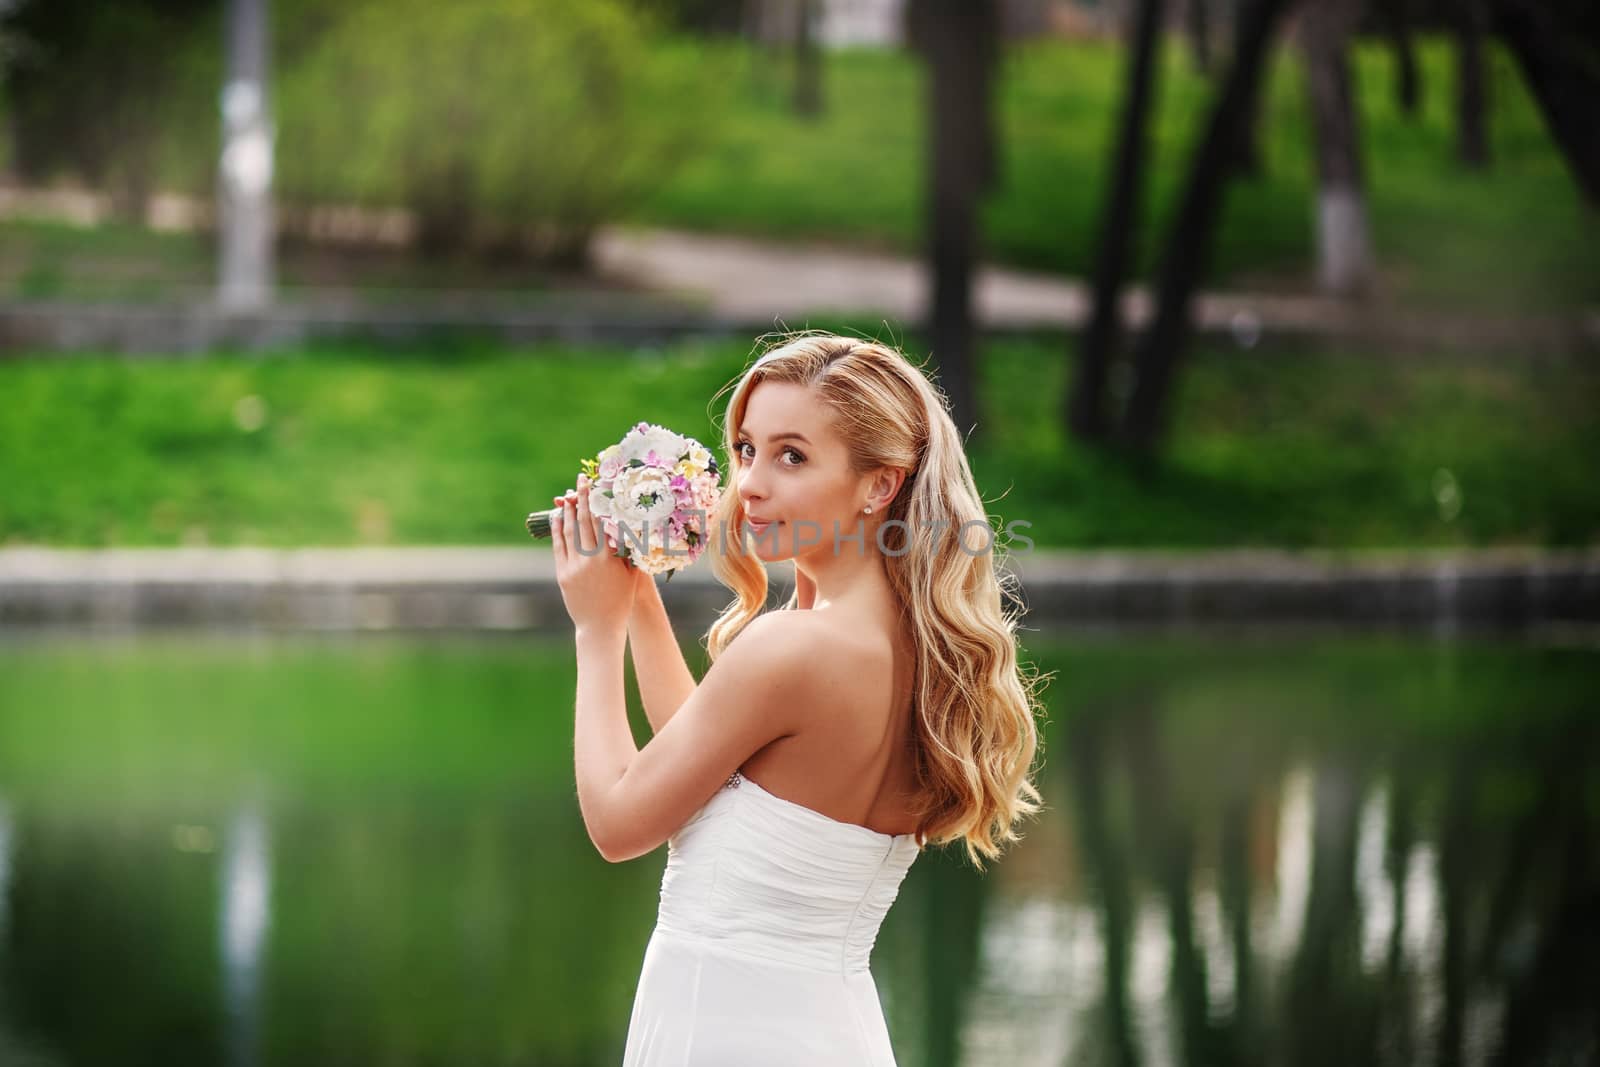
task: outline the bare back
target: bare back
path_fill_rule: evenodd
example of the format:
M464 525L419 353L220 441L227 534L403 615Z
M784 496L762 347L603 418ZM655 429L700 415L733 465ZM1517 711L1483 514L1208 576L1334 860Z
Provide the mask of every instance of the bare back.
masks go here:
M914 793L913 732L914 647L902 623L842 608L796 613L815 616L803 622L824 652L819 656L817 681L803 698L812 706L803 710L804 725L795 733L768 743L744 762L742 771L769 792L841 822L857 824L885 834L913 833L920 819L910 800Z

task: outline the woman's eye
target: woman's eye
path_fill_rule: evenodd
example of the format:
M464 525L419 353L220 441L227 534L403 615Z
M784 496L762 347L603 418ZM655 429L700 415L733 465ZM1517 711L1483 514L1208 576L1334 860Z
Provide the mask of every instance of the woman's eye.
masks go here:
M793 457L787 465L792 466L797 466L804 462L805 457L797 451L791 447L784 447L783 454L788 457ZM754 447L749 441L738 442L737 449L740 459L749 459L750 457L745 453L744 449Z

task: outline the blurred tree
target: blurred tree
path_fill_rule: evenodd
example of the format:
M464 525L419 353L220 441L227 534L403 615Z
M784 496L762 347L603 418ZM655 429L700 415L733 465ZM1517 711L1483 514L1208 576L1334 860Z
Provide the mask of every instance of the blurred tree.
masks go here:
M713 34L736 35L745 33L750 8L763 5L764 0L629 0L632 5L652 19L671 29L697 34Z
M1210 19L1209 0L1186 0L1184 7L1184 23L1196 69L1203 74L1211 73L1212 61L1210 42Z
M1242 117L1242 124L1230 150L1228 165L1232 175L1240 177L1260 177L1263 171L1258 132L1259 121L1258 104L1252 101L1251 111ZM1241 0L1232 5L1230 25L1231 56L1236 58L1245 47L1243 36L1249 29L1249 25L1242 17Z
M929 265L931 273L931 343L942 387L951 400L952 414L962 434L975 434L978 417L973 381L976 342L972 309L972 276L978 250L978 209L981 196L993 186L996 175L994 122L992 112L993 84L998 58L999 18L993 0L913 0L908 11L908 38L927 61L929 145L927 197Z
M1106 736L1115 730L1115 715L1106 708L1088 705L1069 718L1065 768L1066 786L1071 789L1074 826L1099 914L1104 946L1104 1027L1108 1061L1118 1067L1139 1067L1139 1051L1133 1035L1135 1017L1130 993L1134 898L1132 874L1121 843L1130 835L1118 833L1111 819L1112 784L1107 777L1120 764L1109 749L1116 738Z
M1164 247L1157 279L1154 317L1135 349L1133 390L1119 429L1120 443L1148 458L1161 438L1173 377L1189 340L1191 303L1208 261L1220 211L1223 189L1242 133L1254 112L1269 41L1290 0L1243 0L1237 16L1239 28L1229 73L1212 109L1186 178Z
M823 111L821 53L817 38L820 0L799 0L796 20L795 41L795 75L793 105L796 113L804 118L816 118Z
M1511 977L1498 1048L1485 1061L1497 1067L1518 1067L1525 1064L1592 1062L1596 1043L1594 960L1600 956L1600 882L1591 817L1593 792L1584 792L1583 784L1592 780L1582 758L1589 747L1582 738L1569 738L1566 752L1554 753L1544 765L1559 794L1557 817L1526 828L1543 839L1540 844L1555 877L1535 905L1539 930Z
M1304 5L1298 27L1298 39L1304 56L1318 178L1315 243L1318 285L1326 293L1343 296L1359 294L1369 287L1373 270L1364 185L1360 135L1349 57L1350 42L1360 13L1360 0L1315 0Z
M1515 57L1555 141L1565 157L1583 195L1592 207L1600 207L1600 111L1593 102L1600 99L1600 7L1591 0L1490 0L1491 25Z
M1341 1067L1353 1063L1373 1063L1380 1059L1375 998L1365 990L1359 955L1359 899L1356 893L1357 832L1366 774L1359 755L1334 752L1321 756L1313 782L1311 849L1312 862L1299 944L1290 963L1281 1011L1291 1022L1286 1036L1285 1062L1312 1067Z
M0 7L0 33L9 39L13 57L4 70L14 142L15 168L24 181L44 182L68 173L110 194L115 215L140 221L155 185L163 137L168 134L169 105L182 83L186 47L199 37L211 46L217 0L120 0L115 5L91 0L22 0Z
M1165 751L1166 732L1162 728L1163 694L1156 692L1133 701L1123 710L1125 755L1131 780L1140 784L1130 792L1134 839L1140 841L1151 877L1165 897L1168 939L1171 949L1169 984L1175 1002L1177 1029L1184 1064L1213 1064L1227 1062L1223 1036L1207 1014L1206 958L1197 942L1192 903L1196 846L1193 814L1185 813L1173 783L1178 779L1177 768Z
M1482 0L1457 0L1455 23L1457 81L1456 86L1457 154L1461 163L1469 169L1484 170L1489 164L1489 148L1487 132L1487 77L1484 35L1486 17Z
M1382 20L1384 29L1390 40L1394 55L1396 100L1400 110L1409 118L1417 118L1420 99L1420 77L1412 33L1410 0L1382 0L1374 5Z
M1101 215L1094 271L1091 315L1080 341L1075 372L1066 400L1066 422L1069 434L1084 442L1102 442L1109 434L1106 391L1110 367L1120 348L1120 298L1140 223L1140 205L1144 194L1148 119L1158 72L1156 53L1163 6L1161 0L1139 0L1131 13L1130 43L1112 175L1106 190L1106 207Z

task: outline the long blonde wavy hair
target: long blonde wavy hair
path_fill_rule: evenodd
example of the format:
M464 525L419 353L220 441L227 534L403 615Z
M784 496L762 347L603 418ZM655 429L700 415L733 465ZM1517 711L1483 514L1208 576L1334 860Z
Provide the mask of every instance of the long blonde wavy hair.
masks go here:
M882 519L904 522L880 530L886 572L915 636L915 760L919 842L941 845L961 841L978 868L1019 837L1016 824L1040 809L1040 796L1029 777L1038 745L1039 687L1046 679L1019 664L1015 634L1020 613L1005 608L1003 593L1014 590L1016 579L997 563L994 552L963 549L967 522L990 525L956 426L942 392L898 350L880 343L817 331L778 336L719 396L731 389L721 433L729 472L738 471L736 438L752 389L763 380L804 385L824 405L858 475L884 466L904 470L905 479ZM744 522L742 501L731 480L712 514L710 558L717 578L737 595L711 626L704 643L713 661L767 604L769 578L762 560L744 551L737 535ZM784 607L797 607L797 592Z

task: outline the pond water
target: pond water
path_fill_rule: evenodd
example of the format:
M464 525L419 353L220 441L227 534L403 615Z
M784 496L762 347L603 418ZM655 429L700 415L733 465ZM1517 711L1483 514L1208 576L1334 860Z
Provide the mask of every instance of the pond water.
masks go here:
M956 855L930 851L917 860L878 939L872 964L901 1065L1596 1063L1600 916L1600 647L1496 637L1210 631L1156 634L1030 633L1027 658L1052 675L1040 786L1049 807L1001 864L976 877ZM607 1065L619 1063L631 1001L666 852L612 866L587 843L571 783L571 642L506 636L282 636L179 633L109 636L9 635L0 640L0 1062L9 1065Z

